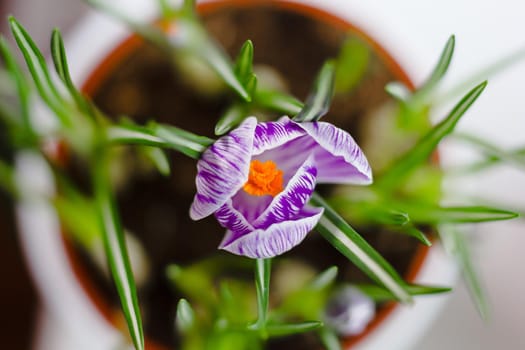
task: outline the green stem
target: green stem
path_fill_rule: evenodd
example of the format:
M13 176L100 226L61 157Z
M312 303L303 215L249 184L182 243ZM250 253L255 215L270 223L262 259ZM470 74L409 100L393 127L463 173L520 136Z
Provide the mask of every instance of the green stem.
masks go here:
M269 305L269 289L271 269L271 259L256 259L256 265L255 278L257 294L258 314L258 318L256 322L253 326L255 329L261 331L262 336L265 337L268 311Z

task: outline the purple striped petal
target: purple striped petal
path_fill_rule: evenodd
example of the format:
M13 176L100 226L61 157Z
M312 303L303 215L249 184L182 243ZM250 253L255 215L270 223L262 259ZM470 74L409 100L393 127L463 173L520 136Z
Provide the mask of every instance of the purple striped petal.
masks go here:
M306 123L296 123L302 128L313 138L318 145L314 150L315 159L315 163L318 170L317 183L362 184L370 184L372 181L372 174L370 166L365 156L360 148L351 136L345 131L325 122L308 122ZM305 147L311 146L308 141L304 139Z
M254 228L239 211L234 208L231 200L229 200L215 212L215 216L219 223L224 227L228 229L231 234L223 239L223 244L228 244L232 241L246 234L255 230Z
M304 207L297 219L273 224L266 229L258 229L247 234L239 236L230 231L226 233L224 239L219 248L226 250L234 254L245 256L252 258L270 258L284 253L299 244L315 226L319 220L323 212L323 208L308 208Z
M304 130L297 125L297 123L293 122L287 117L283 117L275 122L268 122L260 123L256 126L253 147L253 155L258 155L268 150L273 149L286 143L296 138L306 134Z
M244 185L248 178L249 169L253 144L254 131L257 123L256 117L249 117L237 128L228 134L219 139L204 152L197 164L197 171L196 182L197 192L194 198L190 211L190 217L194 220L199 220L213 213L218 209Z
M275 223L286 221L292 219L297 216L309 200L314 190L316 183L317 170L313 162L313 157L309 156L304 162L288 182L284 190L275 197L266 209L254 223L253 221L253 226L259 229L264 229Z

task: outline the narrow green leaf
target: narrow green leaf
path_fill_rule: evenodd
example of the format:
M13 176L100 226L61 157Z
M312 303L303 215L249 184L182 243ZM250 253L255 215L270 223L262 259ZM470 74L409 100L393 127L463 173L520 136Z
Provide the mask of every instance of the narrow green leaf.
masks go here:
M318 329L323 326L323 323L318 321L308 321L299 323L291 324L280 324L282 325L269 324L266 329L270 337L280 337L285 336L307 332L312 331Z
M120 125L109 127L107 136L109 142L120 144L133 144L174 149L193 158L198 159L204 150L214 142L211 139L193 134L184 130L171 126L153 123L147 126L140 126L129 123L125 123Z
M194 16L196 15L196 0L183 0L183 2L181 6L181 11L184 15L189 16L191 15Z
M412 96L412 94L410 90L406 87L406 85L400 82L394 81L396 82L391 82L386 85L385 87L385 91L393 98L399 102L404 103L408 103L408 102Z
M247 40L243 45L238 55L235 65L234 70L237 76L241 82L246 83L253 73L253 64L254 48L253 44L251 40Z
M267 323L267 319L269 304L269 294L270 290L269 287L270 283L271 265L271 259L256 259L255 281L257 294L258 318L256 322L253 326L254 329L263 330L266 328Z
M192 308L188 301L184 299L180 299L177 306L176 317L176 325L178 330L184 333L194 327L195 321L195 313Z
M437 84L443 77L447 71L451 62L454 51L455 43L455 36L453 35L449 37L449 38L433 71L430 76L422 86L417 90L416 94L422 96L428 94Z
M337 335L334 331L327 327L323 327L319 332L319 336L324 346L325 346L326 350L343 350L341 346L341 343Z
M147 146L142 148L143 153L155 166L160 173L164 176L170 176L170 164L167 156L165 152L161 149L154 147L149 147Z
M14 17L9 17L9 21L12 32L21 51L41 97L55 113L62 125L71 126L71 122L69 112L64 106L62 99L52 81L43 56L39 49L26 31L17 21Z
M460 233L450 228L440 230L440 236L447 251L456 258L461 267L462 273L471 294L476 307L480 315L484 319L488 319L489 309L485 293L473 263L468 245L464 236Z
M246 116L246 109L244 105L240 104L232 104L224 113L220 118L215 127L215 135L221 135L225 134L237 126L243 121Z
M376 181L376 184L385 188L392 188L399 184L400 180L405 177L410 173L419 165L426 162L441 140L446 136L452 132L460 119L468 109L476 100L485 88L488 82L483 82L470 91L452 110L446 118L434 127L415 145L397 161L393 165L390 169L385 172L384 176Z
M463 133L456 133L452 136L462 141L467 142L472 145L478 148L486 154L490 158L505 162L522 167L525 167L525 150L521 149L513 152L506 151L495 145L477 136Z
M71 78L68 65L66 53L62 37L60 31L56 28L52 31L51 46L51 52L56 71L62 81L80 109L88 115L93 117L93 112L90 105L75 86Z
M111 273L118 292L124 314L132 340L136 350L144 350L144 338L141 318L136 289L126 245L124 241L124 232L118 214L114 198L112 194L109 179L108 159L106 155L102 155L95 163L94 178L95 196L101 228L103 233L103 237L105 249Z
M257 90L254 97L254 102L259 106L263 108L283 114L288 116L293 117L300 113L304 107L303 103L294 97L282 92L270 90Z
M411 237L415 238L421 243L428 247L432 246L432 243L426 235L426 234L416 227L412 225L408 224L410 225L398 226L393 228L394 231L411 236Z
M20 66L18 64L9 46L4 37L0 37L0 51L4 59L6 67L16 85L18 98L20 102L21 122L26 133L34 134L30 122L29 107L31 89Z
M458 175L471 173L481 171L504 162L508 162L510 164L514 164L521 167L525 166L525 148L518 148L520 149L508 150L510 151L499 150L505 155L502 157L495 155L489 155L486 159L476 162L467 165L458 169L448 171L447 174L454 174Z
M294 117L294 120L301 122L317 121L328 112L333 94L335 74L335 63L332 61L326 61L317 76L312 89L304 107L299 114Z
M171 5L169 1L170 0L157 0L159 8L162 14L162 17L167 20L171 20L175 17L177 12L176 11Z
M350 38L345 41L336 60L335 85L335 93L347 93L353 89L358 84L365 74L367 70L369 61L370 53L368 46L361 40L354 38Z
M419 206L414 204L409 208L411 217L413 222L427 224L450 223L476 223L494 221L507 220L515 218L519 216L517 213L505 210L495 208L480 206L449 207L427 206L423 205Z
M320 290L325 288L335 282L335 280L337 277L338 271L338 267L336 266L332 266L319 274L310 284L309 282L308 288L315 290Z
M405 287L405 283L392 266L373 248L321 198L318 194L314 193L310 202L314 205L325 208L324 214L315 229L338 250L371 278L378 283L384 286L394 294L398 300L405 302L410 302L411 298Z
M381 286L369 284L357 284L355 286L368 296L373 299L376 303L394 300L396 299L394 295L389 291ZM410 284L406 284L406 289L410 295L415 296L429 295L450 292L452 289L448 287L437 286L433 286Z

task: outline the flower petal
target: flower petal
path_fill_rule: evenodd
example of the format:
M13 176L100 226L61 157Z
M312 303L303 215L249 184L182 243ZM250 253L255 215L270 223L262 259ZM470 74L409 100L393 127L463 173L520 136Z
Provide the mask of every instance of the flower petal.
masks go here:
M239 211L234 208L231 200L229 200L220 207L215 213L216 218L221 225L229 230L230 235L226 235L223 240L223 244L227 244L243 235L247 234L255 230L254 228Z
M219 248L226 250L234 254L245 256L252 258L270 258L284 253L299 244L315 226L319 220L323 212L323 208L305 207L301 212L297 219L276 223L270 226L266 229L258 229L247 234L243 235L236 235L232 232L227 232L224 239ZM238 238L232 239L235 235Z
M241 188L248 178L249 167L253 143L254 132L257 122L256 117L249 117L237 128L219 139L206 150L197 164L197 173L196 182L197 192L194 198L190 211L190 217L194 220L201 219L213 213L218 209Z
M255 130L253 149L253 155L258 155L268 150L275 148L288 142L298 137L305 135L305 131L287 117L285 116L276 121L270 122L263 122L258 124Z
M315 163L318 170L317 183L323 183L362 184L368 184L372 182L372 172L369 164L365 156L360 148L351 136L347 132L328 123L324 122L308 122L304 123L296 123L303 129L315 140L318 145L313 151L315 156ZM305 139L306 143L305 147L311 145Z
M286 221L292 219L297 216L309 200L314 190L316 183L317 170L313 162L313 156L307 158L288 182L284 190L276 196L262 214L253 223L254 228L264 229L275 223Z

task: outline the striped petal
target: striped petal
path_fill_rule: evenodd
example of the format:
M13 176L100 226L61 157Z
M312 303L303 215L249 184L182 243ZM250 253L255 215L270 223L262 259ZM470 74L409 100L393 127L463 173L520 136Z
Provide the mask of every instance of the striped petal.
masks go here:
M307 158L288 182L285 189L274 198L262 214L253 223L254 227L260 229L264 229L275 223L291 220L297 216L309 200L314 190L316 183L317 170L313 162L313 156Z
M287 117L283 117L277 121L260 123L256 126L253 145L253 155L258 155L268 150L274 149L298 137L305 135L305 131L294 122Z
M271 258L283 254L300 243L315 226L319 220L323 212L322 208L305 207L295 220L290 220L273 224L265 229L258 229L242 236L230 231L228 231L219 247L232 253L252 258Z
M219 139L204 152L197 164L197 173L196 182L197 192L194 198L190 211L190 217L194 220L199 220L213 213L218 209L241 188L248 178L249 168L253 145L254 131L256 127L257 121L255 117L249 117L237 128L228 134Z
M365 156L360 148L351 136L345 131L325 122L309 122L305 123L297 123L301 128L305 130L318 146L314 148L313 152L315 156L315 163L318 170L317 181L319 183L360 184L370 184L372 181L372 174L370 166ZM311 142L307 139L302 138L298 141L304 142L303 148L299 145L295 145L299 150L311 147Z
M229 200L215 212L215 216L219 223L224 227L228 229L231 234L223 239L223 244L228 244L232 241L255 230L254 228L238 210L233 207L231 199Z

